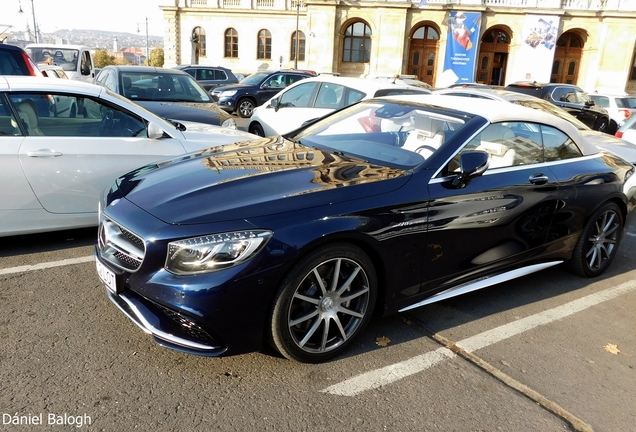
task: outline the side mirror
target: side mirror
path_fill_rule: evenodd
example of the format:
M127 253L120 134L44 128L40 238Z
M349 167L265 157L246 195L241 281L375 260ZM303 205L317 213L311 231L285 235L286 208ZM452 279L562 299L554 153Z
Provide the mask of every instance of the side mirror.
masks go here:
M270 102L270 106L276 110L274 111L278 111L278 110L281 106L280 107L280 103L279 99L274 99Z
M163 137L164 133L163 129L157 124L152 122L150 122L147 127L147 129L148 137L152 139L159 139Z
M460 155L460 171L456 178L452 181L452 186L456 188L464 188L472 179L482 175L488 168L490 160L490 156L488 153L481 151L468 151Z

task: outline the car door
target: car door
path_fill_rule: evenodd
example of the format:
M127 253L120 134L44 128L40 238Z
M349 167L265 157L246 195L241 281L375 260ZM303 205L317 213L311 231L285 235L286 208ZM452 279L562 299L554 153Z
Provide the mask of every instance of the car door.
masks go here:
M104 189L110 186L116 177L153 161L169 156L181 154L186 151L180 141L174 138L148 139L144 120L136 115L98 99L87 98L80 94L59 94L54 97L70 97L83 102L87 115L74 118L59 118L39 116L34 108L28 109L35 99L49 96L35 93L21 94L12 93L8 96L22 119L22 131L26 136L22 141L18 151L19 161L30 186L42 206L49 212L60 214L96 212L98 198Z
M277 73L269 76L265 79L258 90L256 95L257 101L257 106L261 105L265 102L270 99L287 86L285 73Z
M11 110L4 93L0 93L0 182L3 186L0 190L0 215L19 210L27 210L42 209L25 176L20 163L19 150L25 138L25 134L18 124L19 120Z
M474 278L479 273L493 271L519 261L523 257L529 257L547 242L554 217L559 205L559 184L556 177L544 161L540 126L529 123L502 123L489 125L466 144L450 161L441 173L430 181L429 190L431 199L429 212L428 255L423 266L424 291L432 289L450 279L457 280L467 276ZM453 180L458 169L460 154L470 150L484 151L490 154L490 166L484 174L473 179L462 187L454 186Z
M596 121L596 115L585 106L584 101L580 100L578 93L583 93L583 91L574 87L556 87L552 93L552 102L564 109L573 115L587 126L594 129Z
M320 82L306 82L285 90L278 96L276 108L269 104L258 109L261 122L273 130L278 134L282 134L298 128L306 121L321 115L316 113L313 104L317 90L320 86Z

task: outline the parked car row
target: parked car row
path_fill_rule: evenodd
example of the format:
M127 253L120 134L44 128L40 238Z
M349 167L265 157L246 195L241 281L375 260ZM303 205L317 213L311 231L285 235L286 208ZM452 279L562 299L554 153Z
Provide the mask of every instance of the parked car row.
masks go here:
M316 77L307 78L290 85L260 106L254 109L247 130L259 136L283 135L300 127L306 123L324 116L329 113L362 100L375 97L405 94L431 94L430 90L422 87L384 80L343 77L328 75L320 75Z
M636 169L617 148L628 142L593 130L546 100L511 92L441 95L408 83L319 76L304 71L281 71L252 75L264 103L250 119L259 122L273 113L289 121L267 137L209 124L165 120L178 114L155 115L136 102L143 98L177 108L184 94L208 94L188 73L175 70L104 67L102 85L52 78L0 76L0 180L11 187L0 190L0 236L98 225L95 253L97 273L111 302L162 346L207 357L240 354L270 346L288 359L314 363L327 361L351 348L373 316L399 313L561 264L582 277L598 277L610 267L636 208ZM63 115L58 107L76 107Z

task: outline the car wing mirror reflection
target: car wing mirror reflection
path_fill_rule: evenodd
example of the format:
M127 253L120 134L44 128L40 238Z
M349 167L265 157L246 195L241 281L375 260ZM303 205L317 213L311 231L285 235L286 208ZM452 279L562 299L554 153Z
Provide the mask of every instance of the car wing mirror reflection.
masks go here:
M483 151L468 151L460 154L460 171L456 178L452 182L452 186L456 188L464 188L472 179L482 175L488 168L490 161L490 155Z
M152 139L158 139L163 137L164 133L163 129L157 124L153 122L150 122L147 127L147 129L148 137Z

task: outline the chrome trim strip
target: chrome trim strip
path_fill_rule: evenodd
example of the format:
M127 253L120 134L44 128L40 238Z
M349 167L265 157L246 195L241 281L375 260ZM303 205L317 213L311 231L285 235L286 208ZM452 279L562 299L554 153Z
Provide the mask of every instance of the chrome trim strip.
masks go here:
M564 261L556 261L533 265L484 278L473 282L469 282L458 286L450 288L435 295L412 305L398 310L402 312L425 305L433 303L484 288L536 272L562 263Z
M151 325L139 311L134 303L124 296L119 294L119 298L126 302L135 315L133 320L145 333L150 334L161 339L177 345L198 350L217 350L219 347L210 346L187 340L167 333ZM130 314L125 310L114 300L115 305L127 316ZM114 295L107 290L110 297Z
M519 165L515 166L491 169L484 172L483 176L523 170L534 167L538 169L542 167L548 167L561 164L579 162L585 160L598 158L602 157L602 153L598 153L593 155L584 156L576 158L554 161L525 165ZM456 176L455 175L437 178L432 177L428 184L433 184L442 183L450 180ZM450 160L443 165L444 167Z

